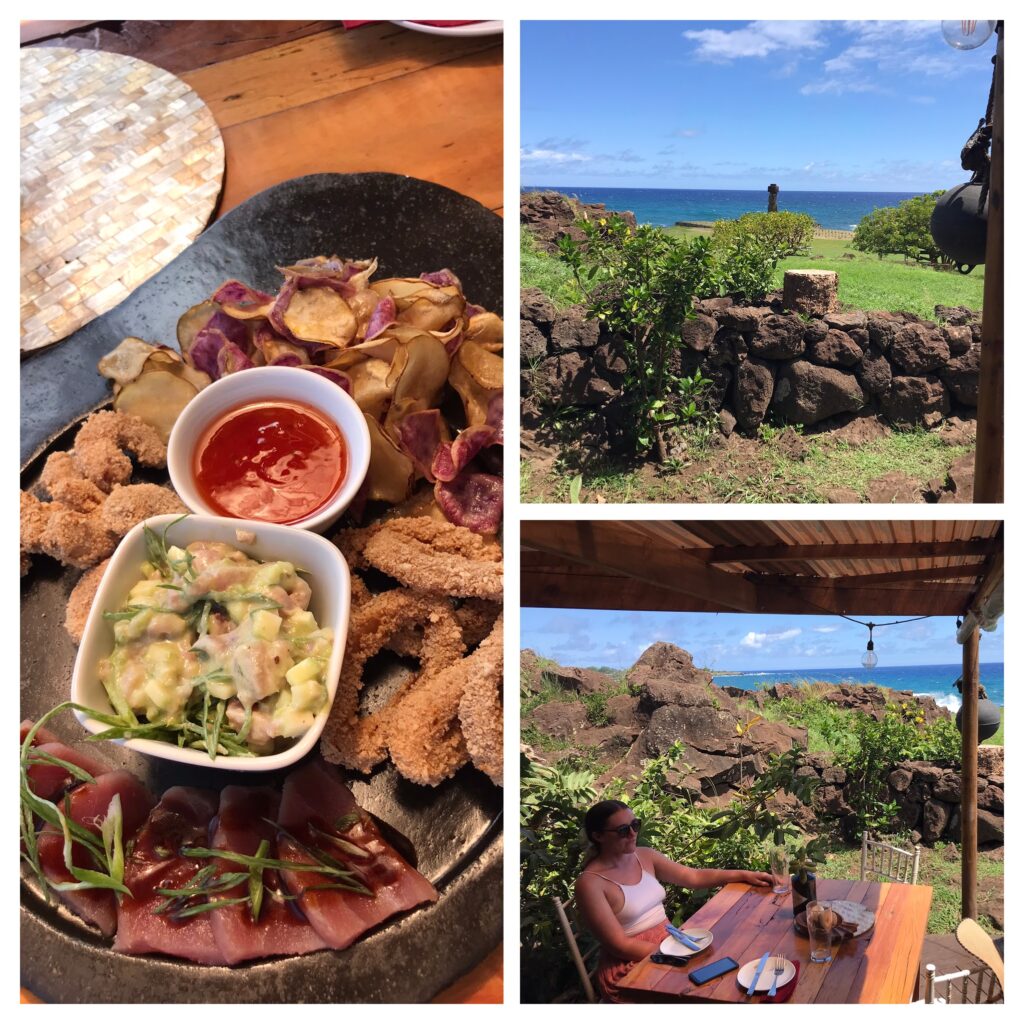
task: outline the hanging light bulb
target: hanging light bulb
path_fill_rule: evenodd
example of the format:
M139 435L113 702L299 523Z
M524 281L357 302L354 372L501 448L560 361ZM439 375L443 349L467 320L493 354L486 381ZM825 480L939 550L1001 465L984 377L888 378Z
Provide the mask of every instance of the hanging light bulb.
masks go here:
M996 21L951 20L941 22L941 28L944 39L952 47L959 50L973 50L983 45L992 35L996 27Z
M873 635L874 623L868 623L869 633L869 638L865 652L861 659L863 667L867 669L874 669L877 665L878 661L878 657L874 650Z

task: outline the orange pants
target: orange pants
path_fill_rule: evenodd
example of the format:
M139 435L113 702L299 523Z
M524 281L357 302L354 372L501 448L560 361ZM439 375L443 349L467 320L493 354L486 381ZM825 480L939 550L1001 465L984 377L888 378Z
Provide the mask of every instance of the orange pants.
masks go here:
M634 967L637 961L624 961L614 957L602 950L596 977L598 985L605 999L609 1002L616 1003L631 1002L630 993L625 990L620 990L617 983ZM666 920L648 929L630 937L660 944L667 934L664 927Z

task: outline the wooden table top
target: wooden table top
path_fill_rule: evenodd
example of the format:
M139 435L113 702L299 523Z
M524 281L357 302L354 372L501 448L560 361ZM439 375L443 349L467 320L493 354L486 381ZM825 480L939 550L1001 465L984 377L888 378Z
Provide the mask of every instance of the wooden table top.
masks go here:
M503 36L445 37L411 31L388 23L372 24L346 32L337 21L232 21L136 22L80 24L31 22L22 35L39 45L106 50L131 55L179 75L206 102L221 129L226 159L224 187L214 220L262 189L288 179L313 173L387 171L435 182L469 196L500 215L503 205ZM436 998L443 1002L501 1003L502 999L502 957L500 946L468 975ZM23 990L22 1001L35 1001Z
M102 23L32 44L101 49L128 54L177 74L205 100L221 129L227 160L224 190L217 217L270 185L301 175L323 172L389 171L433 181L467 195L499 213L503 203L503 36L445 37L411 31L389 23L371 24L346 32L338 22L256 21L130 22ZM36 37L45 23L33 23Z
M833 945L833 962L813 965L809 960L809 940L794 931L791 894L778 895L737 882L726 886L685 923L687 927L706 928L715 933L712 946L691 958L685 968L656 965L645 958L618 985L643 1001L705 1001L719 1003L761 1002L762 995L749 999L736 982L736 970L702 986L694 986L687 976L691 970L729 956L741 966L768 951L800 964L800 976L789 1003L909 1003L914 993L932 894L930 886L822 879L817 880L818 899L859 901L875 913L875 926L861 937Z

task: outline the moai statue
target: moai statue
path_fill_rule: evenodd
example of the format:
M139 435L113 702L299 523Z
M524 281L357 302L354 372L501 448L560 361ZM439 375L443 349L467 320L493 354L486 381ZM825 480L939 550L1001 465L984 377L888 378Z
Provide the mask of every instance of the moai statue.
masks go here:
M779 186L773 183L768 186L768 212L778 212L777 199L779 191Z

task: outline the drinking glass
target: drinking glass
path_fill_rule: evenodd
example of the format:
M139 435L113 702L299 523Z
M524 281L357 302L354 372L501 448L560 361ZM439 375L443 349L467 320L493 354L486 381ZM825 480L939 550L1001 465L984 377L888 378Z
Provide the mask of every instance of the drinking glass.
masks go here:
M782 894L789 892L790 888L788 855L786 849L780 845L771 850L770 861L770 870L773 880L773 893Z
M835 915L828 904L816 901L811 901L806 906L806 915L807 925L810 942L810 960L814 963L826 963L831 962L831 945L832 933L835 922Z

